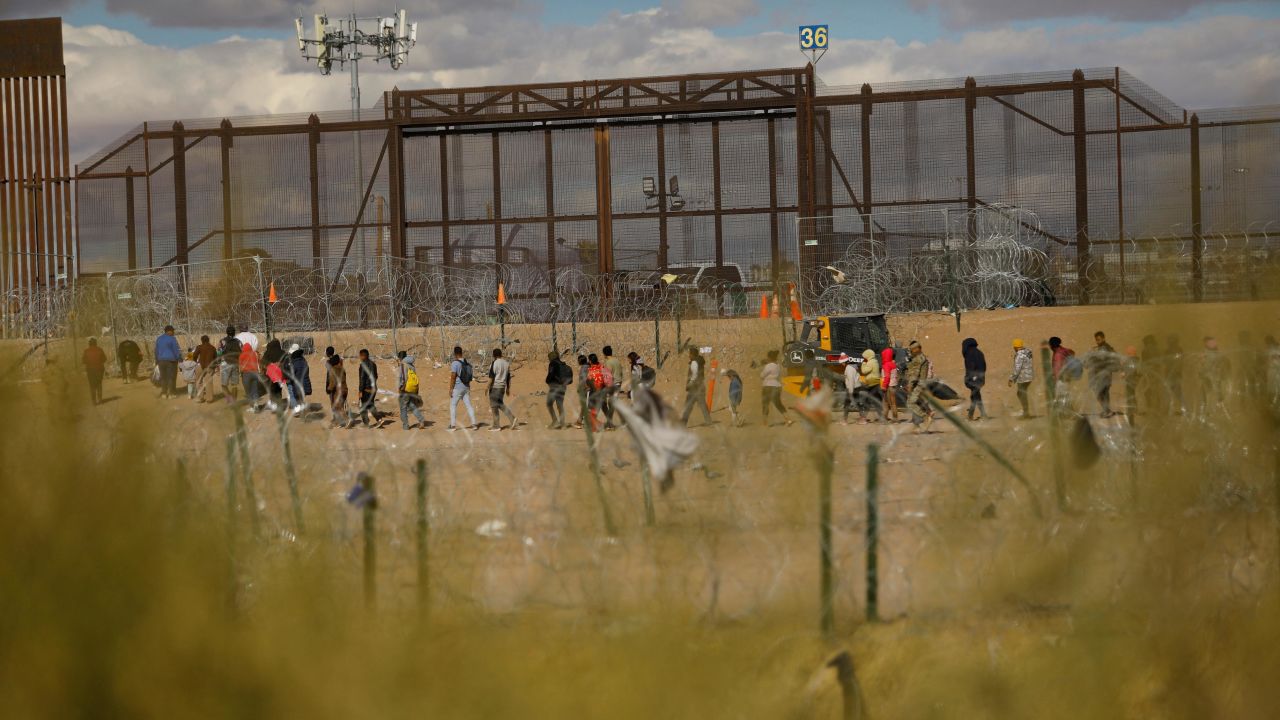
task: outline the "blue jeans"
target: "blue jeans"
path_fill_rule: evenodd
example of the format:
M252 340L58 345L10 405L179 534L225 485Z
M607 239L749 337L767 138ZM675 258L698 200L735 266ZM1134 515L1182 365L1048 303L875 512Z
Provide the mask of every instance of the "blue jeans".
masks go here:
M261 377L260 373L250 372L245 372L241 374L242 381L246 394L246 398L251 406L256 406L262 392Z
M456 427L456 412L459 401L464 403L470 419L470 426L476 425L476 419L475 412L470 397L470 390L468 386L455 384L451 395L450 408L450 418L449 427Z

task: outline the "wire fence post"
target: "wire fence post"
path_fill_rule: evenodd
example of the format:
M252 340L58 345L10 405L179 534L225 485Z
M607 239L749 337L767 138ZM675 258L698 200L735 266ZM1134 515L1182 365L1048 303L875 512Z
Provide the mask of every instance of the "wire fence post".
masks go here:
M385 275L385 282L387 282L390 326L393 348L393 354L398 355L399 350L398 343L398 324L395 285L389 256L383 255L383 268Z
M820 524L820 627L824 636L830 638L834 632L834 582L832 528L832 480L834 461L832 449L824 437L814 436L814 459L819 478Z
M239 447L241 470L246 495L250 509L250 518L252 530L255 538L260 538L261 534L258 512L258 503L256 491L252 479L251 465L248 444L248 435L243 416L237 406L233 404L230 409L235 422L236 430L234 437Z
M270 317L270 309L261 264L261 256L253 256L256 272L256 282L259 301L261 305L264 329L269 341L272 337Z
M585 431L590 459L591 468L602 512L603 520L607 534L611 537L618 535L612 516L604 488L593 426L595 418L590 415L587 396L583 396L580 403L582 423Z
M304 521L296 471L292 458L291 447L288 428L287 412L281 412L277 415L282 445L283 459L290 496L296 531L300 535L305 532Z
M236 544L236 481L236 456L237 440L235 435L229 435L226 439L227 478L225 488L227 508L226 539L228 558L227 576L228 588L228 594L227 601L228 609L234 611L237 593Z
M117 360L117 365L121 367L122 381L124 376L123 365L120 366L118 333L114 316L114 299L112 295L111 282L112 272L107 272L105 278L105 283L107 307L108 311L108 319L112 334L112 351Z
M1041 349L1042 372L1045 378L1045 391L1047 411L1049 418L1051 448L1056 499L1059 510L1064 512L1067 508L1067 500L1065 484L1065 470L1063 464L1060 430L1060 422L1056 397L1058 392L1056 375L1054 375L1051 350L1045 344Z
M376 609L376 538L375 515L376 507L375 482L374 478L366 473L359 473L358 482L368 497L362 506L363 544L363 590L366 609L371 610Z
M426 612L430 606L429 561L429 517L428 513L429 493L426 459L418 459L415 464L417 511L416 526L418 589L418 601L420 610Z
M873 443L867 446L866 493L866 512L867 516L866 535L866 569L865 573L866 587L866 622L878 622L878 527L879 523L878 502L878 445Z
M190 344L194 337L198 337L195 330L191 308L191 299L189 271L189 265L182 265L180 268L185 309L188 341Z

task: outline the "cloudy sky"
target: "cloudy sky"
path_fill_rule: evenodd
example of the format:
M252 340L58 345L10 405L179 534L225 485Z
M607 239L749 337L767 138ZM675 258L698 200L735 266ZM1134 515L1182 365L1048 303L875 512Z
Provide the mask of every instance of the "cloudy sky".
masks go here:
M830 85L1120 65L1186 108L1280 104L1280 0L400 0L420 26L417 46L399 73L370 64L361 68L366 107L393 84L408 88L577 79L803 65L795 34L800 23L830 24L832 48L819 65L819 75ZM346 76L322 77L298 55L292 18L324 10L336 15L354 9L350 0L0 0L0 18L63 15L68 70L73 161L79 160L143 120L311 111L349 106ZM355 9L361 15L390 14L396 0L356 0Z

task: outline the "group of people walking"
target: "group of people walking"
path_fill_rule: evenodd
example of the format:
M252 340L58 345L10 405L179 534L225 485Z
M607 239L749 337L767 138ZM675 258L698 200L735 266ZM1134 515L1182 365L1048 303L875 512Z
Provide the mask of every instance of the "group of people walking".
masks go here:
M231 326L215 346L205 335L184 354L170 325L155 340L153 380L163 398L178 397L177 378L182 375L189 398L199 403L215 402L219 387L226 403L239 403L241 390L249 412L291 412L296 415L319 409L308 401L313 391L307 352L295 342L286 347L272 338L260 352L257 335ZM1079 356L1056 335L1041 345L1049 351L1050 411L1071 413L1075 383L1084 381L1103 419L1117 415L1111 389L1123 381L1125 413L1135 414L1140 396L1148 411L1178 414L1189 411L1183 391L1187 357L1175 335L1162 348L1152 334L1141 339L1141 352L1133 345L1118 353L1099 330L1090 349ZM867 349L859 358L843 357L835 363L812 361L803 383L807 392L828 383L846 425L855 412L859 422L899 422L901 406L919 431L927 431L934 416L934 399L950 400L921 344L913 339L906 348ZM612 431L624 423L615 403L642 387L653 388L658 374L633 351L626 356L626 366L606 344L599 353L578 354L576 373L557 351L549 352L545 381L549 429L580 428L589 421L593 430ZM1199 393L1197 412L1224 408L1229 386L1249 397L1265 397L1273 407L1280 407L1280 343L1268 335L1262 348L1253 347L1249 333L1240 333L1239 346L1231 355L1221 350L1215 337L1205 337L1196 365ZM356 403L349 405L347 361L331 347L325 349L324 372L330 422L335 427L383 427L392 413L378 411L379 368L367 349L360 349L356 363ZM492 431L520 428L510 402L514 379L513 367L501 348L495 348L480 382L486 384ZM477 375L461 347L455 347L448 371L449 430L479 428L470 392ZM396 394L402 428L428 428L415 357L401 350L396 356ZM680 422L686 426L696 409L706 424L713 424L707 389L713 369L697 347L689 347ZM983 398L988 372L987 360L976 338L965 338L960 349L964 364L963 383L969 394L968 419L976 422L990 417ZM1009 364L1008 387L1015 388L1022 418L1031 417L1030 389L1037 376L1037 358L1021 339L1014 339ZM777 350L770 350L760 366L761 417L766 426L774 410L788 426L793 422L782 401L783 373ZM93 404L101 403L107 355L92 338L82 356ZM742 425L743 378L734 369L720 371L727 384L731 424ZM116 348L121 375L126 383L135 380L142 353L135 342L127 339ZM566 404L570 386L576 386L580 412L571 424ZM459 405L466 413L467 426L459 426Z

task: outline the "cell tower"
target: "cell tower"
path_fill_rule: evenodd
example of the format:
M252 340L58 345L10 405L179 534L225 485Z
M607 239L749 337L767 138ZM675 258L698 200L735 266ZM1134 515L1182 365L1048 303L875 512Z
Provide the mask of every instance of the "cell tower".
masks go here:
M314 38L306 38L302 17L295 19L299 49L305 59L315 61L323 75L329 75L335 62L341 67L350 65L352 120L361 120L361 101L359 81L359 61L371 56L376 62L388 60L393 70L398 70L405 61L410 49L416 45L417 23L408 23L405 10L397 9L393 17L359 17L354 13L333 21L325 14L314 15ZM353 139L356 178L364 178L358 131ZM368 260L365 251L365 238L361 236L361 262Z
M358 120L360 108L359 73L359 61L370 56L377 62L387 59L393 69L398 70L406 59L409 51L416 43L417 23L407 23L406 10L398 9L393 17L359 17L353 13L333 22L324 14L314 15L314 38L306 38L302 18L296 18L296 27L300 51L306 59L316 61L322 74L329 75L335 62L341 67L349 63L351 72L351 97L354 117ZM362 29L361 24L377 28L372 33ZM366 55L362 48L370 48L374 51Z

